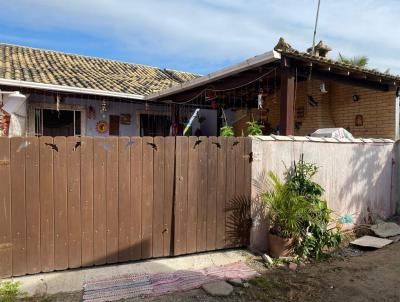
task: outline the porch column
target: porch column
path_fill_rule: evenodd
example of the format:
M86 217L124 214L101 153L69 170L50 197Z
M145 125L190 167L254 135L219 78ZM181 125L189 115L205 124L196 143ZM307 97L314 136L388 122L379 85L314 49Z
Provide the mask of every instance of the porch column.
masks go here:
M295 86L295 77L294 72L290 65L288 58L283 57L281 62L281 68L280 75L281 73L280 82L280 135L294 135L294 108Z

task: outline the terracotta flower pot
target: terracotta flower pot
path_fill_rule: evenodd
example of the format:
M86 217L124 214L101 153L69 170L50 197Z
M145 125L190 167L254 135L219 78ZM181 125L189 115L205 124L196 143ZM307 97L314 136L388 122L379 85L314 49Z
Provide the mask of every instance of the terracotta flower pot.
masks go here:
M292 238L285 238L275 235L269 233L267 237L269 255L274 258L284 257L289 256L292 254L294 245L294 239Z

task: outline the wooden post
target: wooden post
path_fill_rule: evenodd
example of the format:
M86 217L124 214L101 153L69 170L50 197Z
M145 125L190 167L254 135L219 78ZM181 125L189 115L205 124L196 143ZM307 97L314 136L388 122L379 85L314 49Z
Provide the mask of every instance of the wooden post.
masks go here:
M280 83L281 81L280 90L280 135L294 135L294 107L295 85L295 78L293 70L290 66L290 62L287 58L283 57L282 59L281 72L281 76Z

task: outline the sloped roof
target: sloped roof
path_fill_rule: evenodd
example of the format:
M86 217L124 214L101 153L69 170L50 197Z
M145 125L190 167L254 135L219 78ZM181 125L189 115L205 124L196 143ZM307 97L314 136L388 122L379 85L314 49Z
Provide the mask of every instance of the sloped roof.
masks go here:
M275 46L274 50L286 56L295 58L303 60L309 62L329 66L355 73L365 74L367 76L372 76L388 80L392 80L397 82L400 81L400 76L381 72L375 69L371 69L348 64L331 59L327 57L316 56L306 52L302 52L293 48L290 44L286 43L284 39L280 38L279 43Z
M62 86L69 87L73 87L145 96L195 78L200 76L191 73L164 69L137 64L132 64L113 60L70 54L61 52L6 44L0 44L0 79L20 81Z

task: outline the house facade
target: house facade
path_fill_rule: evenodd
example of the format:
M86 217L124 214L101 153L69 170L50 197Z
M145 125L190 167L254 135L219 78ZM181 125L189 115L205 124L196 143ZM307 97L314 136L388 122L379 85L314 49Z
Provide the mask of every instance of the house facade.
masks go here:
M2 108L0 115L2 136L70 136L74 135L99 136L146 136L195 135L217 136L221 127L226 124L233 126L236 135L246 134L247 122L256 120L263 124L265 134L308 135L320 128L345 128L355 137L378 138L398 138L398 99L400 78L384 73L340 63L327 58L326 46L321 43L316 47L314 54L299 52L281 39L274 50L205 76L159 68L13 45L0 44L0 84Z

